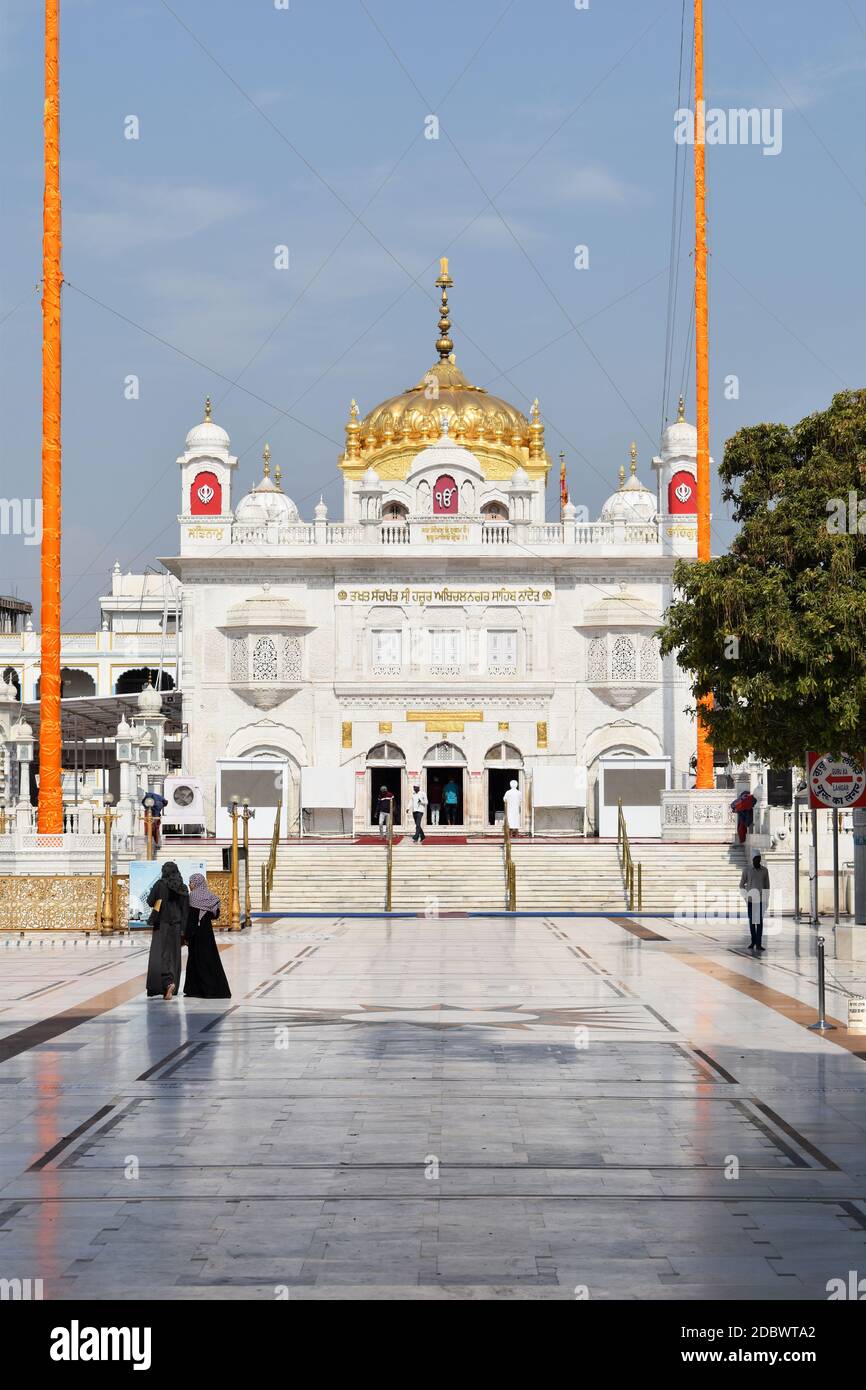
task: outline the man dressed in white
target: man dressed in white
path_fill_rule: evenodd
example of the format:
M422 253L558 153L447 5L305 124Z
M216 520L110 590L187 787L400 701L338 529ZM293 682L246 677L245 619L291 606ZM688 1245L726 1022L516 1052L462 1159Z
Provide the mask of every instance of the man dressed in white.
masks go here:
M511 780L509 788L504 797L505 813L509 830L513 833L519 832L521 828L521 795L517 780Z

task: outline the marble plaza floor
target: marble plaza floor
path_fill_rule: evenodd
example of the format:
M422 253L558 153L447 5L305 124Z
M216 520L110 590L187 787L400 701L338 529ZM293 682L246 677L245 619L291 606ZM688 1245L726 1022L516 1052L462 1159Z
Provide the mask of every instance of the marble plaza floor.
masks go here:
M285 920L220 940L234 996L229 1002L146 1000L145 945L0 939L0 1279L41 1279L47 1299L497 1298L502 1299L825 1299L827 1280L866 1272L866 1036L814 1035L814 938L808 927L783 923L758 961L744 950L741 924L602 917L589 919ZM844 987L863 990L866 967L835 962L830 969ZM827 1011L844 1021L844 995L831 984Z

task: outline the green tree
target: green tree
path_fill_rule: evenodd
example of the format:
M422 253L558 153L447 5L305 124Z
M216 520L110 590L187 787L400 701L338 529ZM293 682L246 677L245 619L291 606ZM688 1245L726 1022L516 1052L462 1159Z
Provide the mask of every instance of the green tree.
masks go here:
M663 653L676 652L679 664L693 675L693 696L715 695L715 707L707 717L712 743L738 758L753 754L778 767L802 763L806 749L860 755L866 744L866 390L839 392L827 410L810 415L794 426L765 424L742 429L727 442L720 476L740 529L728 553L703 564L680 560L674 570L676 594L660 634Z

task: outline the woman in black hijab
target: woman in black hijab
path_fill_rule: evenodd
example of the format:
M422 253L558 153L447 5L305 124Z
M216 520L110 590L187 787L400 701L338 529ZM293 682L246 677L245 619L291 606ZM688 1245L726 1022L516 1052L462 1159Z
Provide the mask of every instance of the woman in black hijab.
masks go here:
M160 904L151 916L150 923L154 927L149 958L146 988L149 997L161 996L168 1001L177 993L181 967L181 936L186 927L189 899L188 891L177 866L172 860L162 864L161 877L152 887L147 898L148 905L154 908Z
M188 915L185 934L188 944L188 953L184 989L184 996L207 998L231 998L231 993L215 941L212 923L219 916L220 906L218 897L209 889L204 875L197 873L190 878Z

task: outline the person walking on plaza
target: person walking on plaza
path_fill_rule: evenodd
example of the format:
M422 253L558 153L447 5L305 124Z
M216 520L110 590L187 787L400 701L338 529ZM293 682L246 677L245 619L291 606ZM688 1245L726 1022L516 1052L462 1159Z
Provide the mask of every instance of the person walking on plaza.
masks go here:
M428 804L426 795L420 789L419 784L413 785L411 809L415 826L415 832L413 838L413 843L421 843L426 839L423 827L423 818Z
M504 800L505 814L509 830L513 836L521 831L521 795L517 779L511 779L509 786L509 790L505 793Z
M770 881L768 869L762 863L760 852L753 855L751 867L746 866L741 877L740 888L747 896L747 909L751 940L749 948L758 951L763 951L762 938L765 912L769 899Z
M187 966L184 982L184 996L189 997L212 998L231 998L231 993L214 937L213 922L220 914L219 898L209 889L204 874L196 873L190 877L188 907L185 935L188 946Z
M177 866L173 861L166 861L162 866L160 879L152 886L147 897L147 905L154 909L148 922L153 928L148 965L146 988L148 997L161 996L168 1001L177 993L181 969L181 937L186 928L189 902L188 890Z
M393 812L394 794L387 786L381 785L376 808L380 837L386 837L389 814Z
M459 800L459 790L453 777L448 780L443 790L443 801L445 813L445 823L449 825L455 825Z

